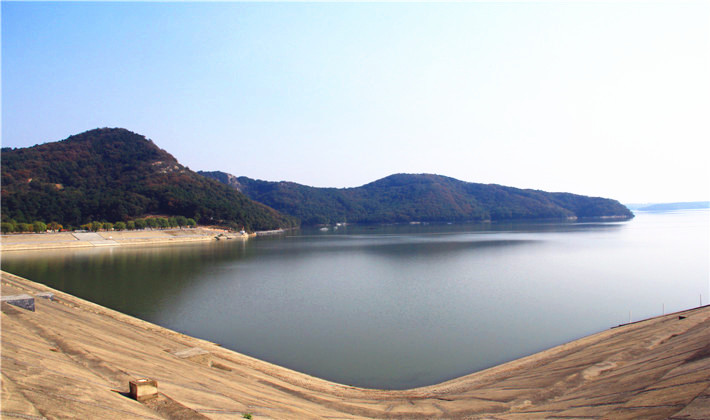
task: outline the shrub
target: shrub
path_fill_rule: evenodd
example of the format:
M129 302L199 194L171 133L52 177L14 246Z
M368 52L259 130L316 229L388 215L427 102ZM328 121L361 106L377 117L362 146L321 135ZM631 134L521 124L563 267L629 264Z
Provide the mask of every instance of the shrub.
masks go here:
M62 229L63 227L63 226L55 221L51 221L47 226L48 229L54 231L58 231Z
M32 230L37 233L46 232L47 230L47 226L44 222L38 221L36 221L32 223L33 228Z

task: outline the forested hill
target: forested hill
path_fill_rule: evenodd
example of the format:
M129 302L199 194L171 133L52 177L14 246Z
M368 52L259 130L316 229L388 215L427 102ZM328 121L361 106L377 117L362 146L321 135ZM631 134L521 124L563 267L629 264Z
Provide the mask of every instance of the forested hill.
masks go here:
M253 230L273 229L290 226L294 219L283 215L271 208L251 200L235 189L202 176L179 164L175 158L144 137L124 129L104 128L89 131L58 141L20 149L3 148L1 153L2 167L2 219L28 223L38 220L46 222L52 221L75 227L90 221L123 221L153 214L188 217L205 224L217 223Z
M608 217L632 218L633 214L624 206L615 200L564 193L554 193L489 184L469 183L445 176L426 174L396 174L356 188L314 188L290 182L270 182L212 172L199 172L203 175L228 183L253 199L301 220L303 224L323 224L340 222L383 223L420 221L425 222L452 222L526 219Z

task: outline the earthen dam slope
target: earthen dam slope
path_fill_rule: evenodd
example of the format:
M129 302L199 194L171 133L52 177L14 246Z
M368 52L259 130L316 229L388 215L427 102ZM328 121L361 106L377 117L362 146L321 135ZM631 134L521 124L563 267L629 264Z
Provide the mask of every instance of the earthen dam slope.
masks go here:
M202 418L233 419L249 414L255 419L447 418L494 419L542 418L597 418L694 419L710 418L710 307L706 306L614 328L500 366L432 386L400 391L365 389L333 383L283 368L119 313L22 278L2 272L2 296L27 294L35 297L35 312L2 302L1 328L2 418L49 419L57 418L108 419ZM129 381L146 377L157 381L159 396L142 403L128 397ZM42 292L53 292L53 300L38 297Z

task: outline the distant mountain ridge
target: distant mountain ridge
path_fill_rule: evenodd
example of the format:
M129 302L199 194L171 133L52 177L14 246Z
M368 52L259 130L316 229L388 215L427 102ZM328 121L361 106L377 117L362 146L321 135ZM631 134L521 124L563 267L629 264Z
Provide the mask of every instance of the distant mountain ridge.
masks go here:
M269 182L218 172L197 172L204 175L228 184L255 200L297 218L305 225L326 224L340 222L363 223L436 222L496 221L500 220L610 217L625 218L634 217L630 210L615 200L564 193L551 193L537 190L521 189L492 184L469 183L445 176L429 174L395 174L357 188L323 188L311 187L291 182Z
M171 155L143 136L120 128L102 128L88 131L63 140L20 149L2 148L2 219L30 223L37 220L75 226L92 221L116 222L156 214L194 218L200 223L228 225L249 230L264 230L291 226L295 221L262 204L254 202L235 189L197 174L181 164Z
M633 210L646 211L664 211L681 210L704 209L710 208L710 201L696 201L692 202L679 202L642 204L627 204L627 206Z

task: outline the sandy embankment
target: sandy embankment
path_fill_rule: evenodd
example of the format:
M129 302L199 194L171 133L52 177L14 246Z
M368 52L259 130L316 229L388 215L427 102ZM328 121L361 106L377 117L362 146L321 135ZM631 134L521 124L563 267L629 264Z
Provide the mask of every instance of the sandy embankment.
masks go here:
M35 313L2 303L2 418L159 418L166 415L158 406L141 404L125 396L129 380L144 377L155 379L164 401L172 402L187 415L168 414L168 418L241 418L242 413L251 413L255 419L354 418L536 418L555 417L578 418L710 418L710 306L659 317L609 330L513 362L437 385L404 391L390 391L363 389L324 381L231 351L209 342L200 340L124 315L55 290L55 301L37 298ZM51 291L48 287L2 272L2 295Z
M229 233L224 230L199 227L191 229L143 230L135 231L121 231L88 233L73 233L69 232L30 234L20 234L2 235L0 242L0 248L3 252L8 251L20 251L65 248L88 248L105 246L172 244L189 242L212 241L220 234L230 239L247 239L247 235L243 236L237 233Z

